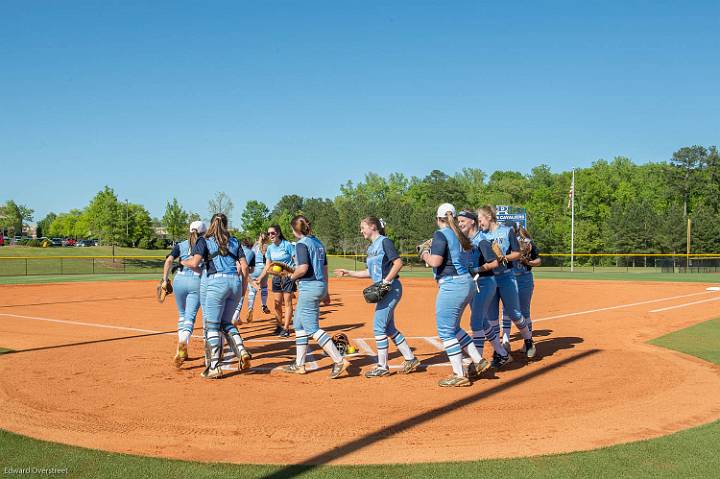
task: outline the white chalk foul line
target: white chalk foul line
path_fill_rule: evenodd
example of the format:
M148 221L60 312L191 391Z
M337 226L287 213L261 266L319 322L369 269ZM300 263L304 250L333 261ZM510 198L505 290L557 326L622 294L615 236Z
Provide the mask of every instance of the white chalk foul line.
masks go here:
M633 303L600 308L589 310L552 316L538 319L533 319L533 323L555 319L559 319L562 318L611 310L637 306L672 300L679 299L701 295L705 295L713 293L712 291L704 291L702 292L694 293L663 298Z
M650 313L654 313L666 311L676 309L682 308L698 304L706 303L714 301L720 300L720 296L716 298L714 298L703 300L682 304L663 308L662 308L649 311Z

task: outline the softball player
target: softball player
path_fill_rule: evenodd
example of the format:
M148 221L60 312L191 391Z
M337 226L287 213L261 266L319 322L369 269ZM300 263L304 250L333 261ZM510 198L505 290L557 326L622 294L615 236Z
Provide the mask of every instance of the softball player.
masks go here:
M181 264L197 269L203 261L207 272L206 289L203 307L203 314L205 321L205 336L208 364L202 376L209 379L222 377L221 360L221 330L238 360L238 370L244 370L250 366L250 355L245 348L240 334L231 321L235 308L245 291L247 284L247 263L242 249L237 239L229 234L227 227L227 218L223 213L213 215L210 226L204 238L198 238L190 258Z
M431 266L439 286L439 290L436 299L436 320L438 333L453 369L453 374L439 382L440 387L455 387L468 386L472 383L463 370L462 353L465 349L473 363L472 367L479 372L482 368L482 357L472 340L460 326L460 320L463 312L474 296L475 286L467 267L470 260L471 242L458 227L456 211L453 205L444 202L438 209L436 215L436 222L439 229L433 234L431 250L422 253L421 259Z
M248 275L251 275L254 270L255 266L255 254L252 249L252 245L249 240L245 239L240 242L248 267ZM241 296L237 306L236 307L231 321L234 326L238 327L242 323L240 316L244 300L244 296Z
M362 271L352 271L345 269L336 269L335 274L341 277L345 276L357 278L371 278L373 282L381 282L390 285L391 290L375 305L374 326L374 332L378 353L378 363L376 367L364 374L366 378L372 378L390 375L388 364L388 336L392 340L403 356L402 372L408 374L416 370L420 363L411 350L403 335L396 329L395 324L394 312L402 296L402 286L398 274L404 265L392 241L385 236L384 225L383 221L374 216L369 216L361 221L360 226L361 233L365 239L371 242L368 248L367 269Z
M478 226L478 216L470 210L463 210L458 215L458 221L460 228L471 241L474 247L471 253L470 272L474 277L476 284L476 292L470 305L471 309L471 325L473 342L482 356L488 323L487 315L490 304L495 294L497 287L493 271L498 265L497 257L493 251L489 242L483 238L483 235ZM487 337L491 338L494 351L500 352L503 356L507 356L500 343L498 336L490 333ZM479 370L473 371L479 374L490 368L490 364L483 358Z
M276 320L278 324L274 334L284 338L290 337L290 322L293 313L292 304L293 293L295 289L295 283L289 279L289 276L272 276L272 288ZM279 225L270 225L267 233L271 243L267 246L265 267L253 284L256 289L260 289L262 281L269 275L270 262L278 261L294 267L295 248L283 235Z
M507 308L509 318L518 328L524 340L526 355L529 359L533 358L536 352L531 333L527 326L527 322L520 311L517 281L513 272L511 262L519 258L519 246L513 228L498 224L495 209L490 206L482 206L478 211L479 224L487 240L491 242L497 242L504 254L507 262L499 261L499 266L493 270L497 286L496 292L491 302L488 312L488 327L492 326L491 336L488 336L488 340L494 340L495 333L499 335L499 302L502 298L503 305ZM497 369L512 361L508 348L509 342L504 342L502 349L508 352L507 356L503 356L501 350L496 350L492 364Z
M194 326L198 310L200 306L200 280L201 272L181 265L174 279L173 287L175 299L179 314L178 323L178 342L176 354L174 360L176 367L180 368L188 356L188 345ZM205 223L201 221L195 221L190 224L189 231L189 238L179 243L175 244L171 252L166 258L163 270L163 281L167 280L172 264L176 258L180 261L188 259L200 235L208 231Z
M248 309L247 322L250 323L253 319L253 313L256 296L258 290L254 287L254 282L260 275L264 269L265 263L265 255L268 238L267 233L262 232L252 248L255 259L255 266L250 274L252 281L249 286L248 293ZM260 285L261 287L260 291L261 295L262 309L263 313L268 314L270 313L267 303L268 292L267 283L267 278L264 278Z
M539 257L539 252L528 232L522 226L518 226L518 242L523 241L520 235L520 228L522 228L529 251L529 259L525 262L518 260L514 262L513 269L518 286L520 311L527 322L527 326L531 333L533 329L532 324L530 309L531 302L534 289L534 280L532 270L533 267L540 266L541 260ZM503 313L504 317L509 317L509 313L503 304ZM507 329L509 335L509 326Z
M305 361L308 345L309 337L313 337L334 362L330 375L331 379L335 379L345 371L349 365L340 353L328 334L323 330L319 328L319 308L321 300L325 305L329 304L327 257L324 245L312 234L310 223L303 215L297 215L292 219L291 224L294 235L298 240L296 246L296 254L297 266L289 279L298 283L298 292L297 310L294 317L294 325L296 340L296 360L291 364L282 368L283 372L294 374L305 374Z

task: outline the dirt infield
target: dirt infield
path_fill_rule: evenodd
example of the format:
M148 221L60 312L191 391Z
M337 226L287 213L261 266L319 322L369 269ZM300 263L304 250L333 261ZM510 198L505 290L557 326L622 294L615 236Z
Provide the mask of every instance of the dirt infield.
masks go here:
M244 463L328 463L343 464L451 461L567 452L656 437L720 418L720 368L695 358L646 344L646 340L720 315L720 292L706 292L706 284L537 280L533 307L539 359L526 365L519 351L511 367L468 388L441 389L435 383L451 371L438 344L433 316L436 285L429 279L404 279L405 294L397 313L397 324L427 368L417 373L369 380L359 375L375 361L370 355L353 357L351 375L335 381L329 379L330 360L313 348L315 369L304 376L285 376L272 369L293 360L294 342L270 336L271 323L266 316L240 330L254 356L253 369L215 381L202 380L201 340L191 340L191 360L179 371L173 365L176 313L173 300L160 305L153 299L155 282L133 282L0 286L0 346L17 351L0 356L0 428L42 439L118 452L192 460ZM346 331L363 352L374 347L370 308L361 298L361 280L331 280L332 305L323 309L321 326L329 332ZM396 366L403 360L391 345L391 364ZM523 342L516 336L511 343L518 350Z

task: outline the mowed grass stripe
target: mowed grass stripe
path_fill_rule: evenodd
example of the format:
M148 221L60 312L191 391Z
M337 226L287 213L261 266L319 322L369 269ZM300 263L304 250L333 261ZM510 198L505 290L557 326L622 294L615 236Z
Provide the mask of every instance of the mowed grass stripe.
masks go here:
M287 477L360 479L375 478L439 478L474 479L481 477L553 478L599 477L648 478L715 478L720 467L720 460L716 445L720 443L720 421L680 432L662 438L609 447L591 451L539 457L465 462L378 466L294 466L211 464L152 458L110 453L35 440L0 430L0 448L3 452L0 465L6 468L39 467L68 469L67 477L95 477L118 478L134 477L157 478L283 478ZM720 365L720 319L715 319L650 341L654 344L695 355ZM519 418L517 427L523 427Z

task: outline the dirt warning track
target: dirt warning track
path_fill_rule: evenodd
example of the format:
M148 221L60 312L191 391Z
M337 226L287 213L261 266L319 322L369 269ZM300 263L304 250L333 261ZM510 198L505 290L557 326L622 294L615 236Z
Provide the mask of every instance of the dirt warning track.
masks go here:
M468 388L442 389L435 384L451 372L437 339L433 313L436 287L432 280L404 278L404 295L397 312L397 324L425 366L418 373L366 380L359 372L373 366L372 309L361 298L362 280L331 280L332 305L323 308L321 326L329 332L345 331L363 353L352 358L351 376L329 380L330 361L316 346L312 349L314 369L304 376L285 376L274 369L293 360L295 342L271 337L272 323L266 315L240 330L254 356L252 370L214 381L202 380L201 329L196 329L190 348L191 359L179 371L172 363L176 341L176 310L172 298L161 305L154 300L154 282L134 281L106 283L0 286L0 346L16 351L0 356L0 428L41 439L118 452L191 460L245 463L328 463L345 464L446 461L519 456L575 451L660 436L720 418L720 368L687 355L644 344L652 338L720 315L720 292L705 291L710 284L537 280L533 308L539 360L525 364L518 336L512 340L516 361L507 369ZM399 365L403 360L391 345L391 365Z

